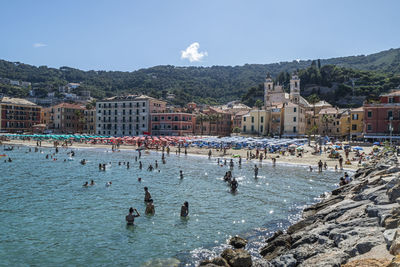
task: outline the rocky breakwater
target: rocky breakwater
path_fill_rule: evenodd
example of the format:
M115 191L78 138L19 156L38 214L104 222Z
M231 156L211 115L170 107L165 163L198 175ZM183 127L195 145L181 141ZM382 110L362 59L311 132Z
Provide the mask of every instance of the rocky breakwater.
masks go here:
M353 175L351 183L333 190L331 194L320 202L305 209L301 220L291 226L285 231L278 231L266 240L266 245L260 249L261 258L252 260L248 252L244 249L246 245L245 241L237 243L233 240L229 240L233 248L226 249L218 258L201 262L201 266L342 266L400 266L400 167L396 156L391 152L382 152L366 166L360 169Z

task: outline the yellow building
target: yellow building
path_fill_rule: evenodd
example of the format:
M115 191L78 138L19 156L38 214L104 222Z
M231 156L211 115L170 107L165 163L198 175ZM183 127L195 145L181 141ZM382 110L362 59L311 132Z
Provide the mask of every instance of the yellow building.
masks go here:
M242 116L242 120L241 124L242 128L242 133L247 134L252 134L265 135L267 132L267 123L269 118L268 117L268 112L265 110L252 110L247 114Z
M322 136L327 136L347 139L350 134L350 114L348 109L329 108L325 108L320 110L318 114L317 125L318 129L318 133Z
M363 107L358 107L360 108L351 109L350 112L350 136L352 140L359 139L363 138L364 111Z

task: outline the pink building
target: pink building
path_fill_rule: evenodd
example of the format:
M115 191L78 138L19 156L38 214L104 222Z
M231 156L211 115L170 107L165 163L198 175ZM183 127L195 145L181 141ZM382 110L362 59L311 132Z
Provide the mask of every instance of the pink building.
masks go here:
M187 113L151 113L151 135L158 136L178 136L191 135L194 133L195 117L193 114Z

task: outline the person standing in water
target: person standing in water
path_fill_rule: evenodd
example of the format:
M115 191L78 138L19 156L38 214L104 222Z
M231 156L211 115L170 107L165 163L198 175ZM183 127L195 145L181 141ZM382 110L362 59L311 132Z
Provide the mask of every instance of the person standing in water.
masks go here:
M145 202L149 202L151 199L151 195L148 190L148 187L144 187L145 195L144 200Z
M183 179L184 178L183 173L182 169L181 171L180 169L180 179Z
M258 175L258 169L257 165L254 165L254 171L255 179L259 178L257 177Z
M135 217L139 217L140 215L137 210L138 209L133 209L132 206L129 210L129 214L126 217L127 226L128 225L134 225L134 221ZM137 214L133 214L134 210L136 213Z
M185 201L181 208L181 211L180 216L183 217L187 217L189 213L189 205L187 201Z
M322 172L323 164L322 160L321 159L318 163L318 171L321 172Z
M212 153L211 148L208 153L208 157L210 160Z
M153 202L153 201L151 198L148 203L147 202L146 207L145 214L152 215L156 214L155 213L155 208Z
M143 162L139 161L139 168L141 171L142 167L142 163Z

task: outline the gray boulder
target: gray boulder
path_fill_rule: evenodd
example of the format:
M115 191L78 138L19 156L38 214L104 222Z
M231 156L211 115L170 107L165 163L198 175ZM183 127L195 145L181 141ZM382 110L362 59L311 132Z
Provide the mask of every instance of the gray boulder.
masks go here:
M244 248L248 242L248 241L243 238L242 238L238 236L234 236L236 237L232 237L229 241L229 244L233 246L235 248Z

